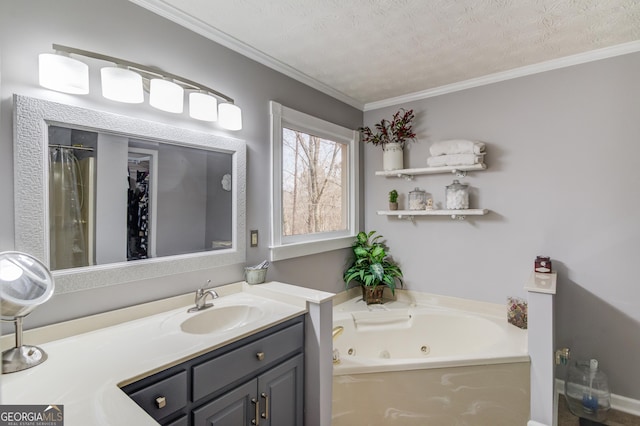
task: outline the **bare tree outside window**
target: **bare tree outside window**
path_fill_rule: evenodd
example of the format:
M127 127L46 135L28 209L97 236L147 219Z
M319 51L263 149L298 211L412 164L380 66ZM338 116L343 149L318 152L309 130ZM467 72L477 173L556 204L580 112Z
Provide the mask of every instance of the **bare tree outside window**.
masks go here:
M345 230L347 214L346 207L346 172L347 149L346 145L298 131L283 128L282 139L282 234L286 236Z

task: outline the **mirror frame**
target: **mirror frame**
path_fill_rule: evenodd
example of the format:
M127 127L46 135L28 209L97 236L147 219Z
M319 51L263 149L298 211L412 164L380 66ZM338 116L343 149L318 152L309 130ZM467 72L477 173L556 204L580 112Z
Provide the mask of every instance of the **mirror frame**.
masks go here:
M232 154L232 205L233 213L232 248L228 249L154 258L52 271L56 285L56 294L66 293L222 266L244 263L246 259L246 143L242 140L168 125L161 123L14 94L14 164L15 250L28 253L39 259L49 268L50 262L49 233L48 145L48 126L53 125L121 135L158 142L195 148L214 150Z

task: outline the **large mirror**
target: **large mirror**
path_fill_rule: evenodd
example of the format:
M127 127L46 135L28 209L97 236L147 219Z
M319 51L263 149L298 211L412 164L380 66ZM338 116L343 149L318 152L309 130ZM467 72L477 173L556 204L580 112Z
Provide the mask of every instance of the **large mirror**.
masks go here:
M15 133L14 137L16 249L36 256L52 269L56 282L56 292L61 293L206 268L245 262L245 179L246 149L243 141L129 117L14 95Z

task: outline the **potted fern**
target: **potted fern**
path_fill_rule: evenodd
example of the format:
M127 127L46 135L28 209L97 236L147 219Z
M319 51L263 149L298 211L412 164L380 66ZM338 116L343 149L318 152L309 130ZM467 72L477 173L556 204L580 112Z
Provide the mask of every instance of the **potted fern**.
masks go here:
M413 110L406 110L401 108L393 116L391 120L383 119L374 126L375 132L368 126L359 128L362 136L362 141L366 143L371 143L375 146L381 146L383 150L383 170L394 170L404 168L403 155L403 149L406 140L415 140L416 135L412 128L412 123L415 117Z
M359 283L362 289L363 294L363 298L367 304L378 304L383 303L382 295L385 287L389 287L394 295L397 284L403 286L403 275L399 266L388 257L387 249L381 241L382 235L375 235L377 231L370 231L369 233L361 232L357 235L356 239L352 247L354 258L351 264L344 273L343 278L347 288L352 281Z

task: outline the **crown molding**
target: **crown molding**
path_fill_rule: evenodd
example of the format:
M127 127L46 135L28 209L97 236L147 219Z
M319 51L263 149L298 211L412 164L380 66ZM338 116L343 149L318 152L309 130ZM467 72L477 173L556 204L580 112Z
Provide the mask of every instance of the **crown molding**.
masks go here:
M363 110L368 111L424 99L467 89L486 85L521 77L572 66L640 51L640 40L568 56L514 69L467 80L387 99L366 103Z
M594 50L492 74L446 85L372 102L362 102L347 95L254 48L160 0L128 0L131 2L184 27L213 41L238 53L323 93L362 111L369 111L446 94L539 73L640 51L640 40Z
M364 103L353 98L315 79L248 45L213 27L196 18L191 16L161 0L128 0L131 2L190 30L255 61L319 91L351 106L360 110L364 110Z

